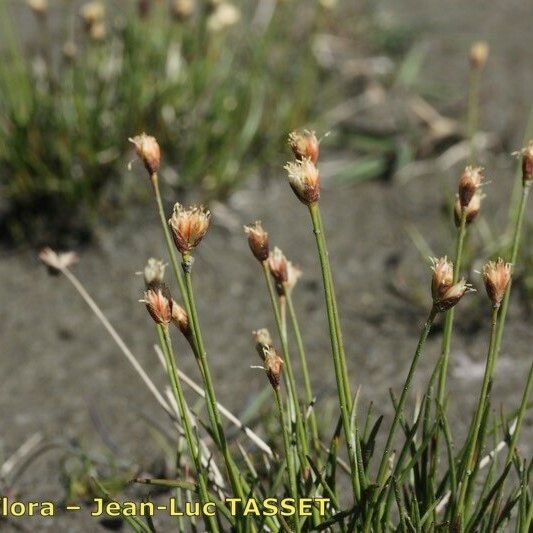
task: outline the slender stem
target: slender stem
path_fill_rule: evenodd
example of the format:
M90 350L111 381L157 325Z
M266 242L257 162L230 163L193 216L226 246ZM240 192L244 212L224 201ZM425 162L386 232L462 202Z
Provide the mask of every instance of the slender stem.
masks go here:
M179 262L167 222L160 192L159 182L157 173L151 174L151 181L155 196L158 212L163 230L166 244L172 267L187 313L190 314L189 302L186 297L186 290L181 269L180 270Z
M455 521L463 515L463 509L471 475L474 469L475 453L477 443L480 432L483 416L487 407L488 397L491 384L495 360L498 317L499 306L494 306L492 311L491 324L491 332L487 359L483 381L479 399L474 418L469 433L468 444L466 448L460 476L461 485L455 513Z
M301 369L303 375L307 406L311 406L314 400L305 351L305 350L297 316L292 300L292 296L289 291L286 296L288 309L294 332L298 349ZM318 454L320 450L320 446L317 423L314 409L312 407L309 418L311 433L315 450Z
M287 389L290 408L290 419L295 421L296 431L298 434L297 442L301 465L305 465L307 461L308 450L307 437L299 404L296 385L286 332L283 326L283 322L267 263L265 260L262 265L264 275L275 319L276 324L282 347L282 353L286 369L287 383Z
M533 362L530 367L526 384L523 394L517 417L513 423L514 427L509 445L504 467L507 467L513 459L519 434L525 413L528 405L529 399L533 385ZM504 481L499 488L493 504L493 511L495 515L498 512L504 488Z
M441 351L441 365L439 377L438 396L438 401L444 412L446 407L445 397L449 358L454 316L454 307L446 312L443 337ZM462 263L463 252L466 233L466 211L463 207L461 214L460 226L457 231L456 247L453 274L453 284L457 283L459 279Z
M165 358L167 368L167 372L171 385L172 390L178 406L183 425L188 446L197 472L199 485L199 495L202 503L207 503L209 499L205 474L201 464L198 442L192 428L189 416L189 411L178 375L170 339L168 332L168 328L158 325L157 330L158 334ZM206 516L207 527L211 531L219 531L217 523L213 516Z
M237 497L244 498L244 493L242 487L240 478L230 453L221 422L218 406L211 376L207 360L207 357L199 324L191 278L192 262L192 257L187 254L183 254L183 262L182 264L184 273L186 296L190 306L190 312L189 316L194 334L197 344L197 359L205 386L206 392L206 401L212 429L225 461L233 491Z
M510 263L515 266L517 261L521 234L525 211L527 204L530 186L530 183L526 183L523 187L522 195L519 208L517 215L511 253ZM511 279L502 302L498 326L496 342L496 359L499 355L509 304L512 283L512 279Z
M355 501L359 501L361 494L361 488L355 450L353 449L350 431L350 413L351 399L348 395L346 370L342 360L342 353L340 349L340 330L336 314L336 304L331 281L331 275L328 254L324 235L320 219L318 204L311 204L309 208L319 256L324 289L331 345L335 371L340 410L350 465L352 486Z
M288 470L289 484L292 498L296 501L298 501L298 487L293 452L292 454L289 434L288 427L279 388L274 388L274 395L275 397L281 425ZM300 532L300 527L298 513L294 517L294 521L295 531Z
M438 311L432 307L421 333L404 385L396 407L395 414L388 435L384 449L383 455L378 472L377 480L380 486L385 480L385 476L391 447L397 427L403 415L403 410L415 371L422 354L424 345L426 341Z

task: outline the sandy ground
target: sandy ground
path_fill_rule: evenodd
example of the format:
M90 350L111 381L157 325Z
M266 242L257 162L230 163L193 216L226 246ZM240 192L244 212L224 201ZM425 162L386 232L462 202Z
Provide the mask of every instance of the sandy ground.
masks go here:
M0 373L3 383L0 393L1 416L0 451L8 456L30 435L38 431L48 436L75 440L91 452L107 454L117 449L117 459L148 467L160 451L141 413L165 424L165 418L116 347L65 279L48 277L32 251L2 251L0 275L2 285ZM429 264L413 243L408 230L416 226L436 255L452 254L452 231L442 209L446 194L454 189L458 167L442 175L427 175L402 183L373 182L342 189L332 187L325 175L322 205L337 285L353 389L361 384L364 402L375 401L378 410L390 414L388 387L399 390L429 306ZM265 325L274 329L258 265L249 254L241 225L257 218L262 219L272 238L305 273L295 295L320 412L327 416L335 396L335 385L314 243L306 211L295 199L284 180L267 182L252 181L230 199L227 207L214 207L214 226L198 251L195 272L200 315L219 399L240 414L264 386L264 375L248 367L257 362L249 332ZM533 79L530 48L523 44L533 17L527 1L493 2L449 2L445 10L441 3L409 0L389 3L387 8L407 24L415 24L432 52L423 78L439 81L456 92L465 74L463 51L474 38L487 38L493 47L483 90L484 126L496 132L509 150L519 146L530 102ZM154 210L145 208L111 231L103 231L97 244L81 252L82 260L75 270L157 384L163 387L166 380L153 352L154 332L145 310L139 302L142 280L134 274L149 256L162 256L165 250ZM459 436L472 410L481 378L487 344L489 307L482 290L457 310L457 335L452 345L449 408ZM494 407L504 403L509 411L518 404L525 375L531 362L531 316L522 290L513 295L507 332L494 386ZM492 179L484 206L485 220L497 234L505 217L515 163L508 155L485 155L483 163ZM24 499L59 499L64 495L58 467L63 453L49 452L23 475L17 487ZM62 515L59 520L18 523L29 531L94 531L94 522L85 515ZM438 355L441 337L440 327L431 335L414 387L423 387ZM178 364L197 378L193 358L177 335ZM481 265L479 232L472 232L474 269ZM529 415L521 443L525 454L531 440L533 420ZM140 167L131 178L147 188ZM414 304L395 290L399 286L414 297ZM479 275L472 278L480 289ZM176 198L166 197L169 206Z

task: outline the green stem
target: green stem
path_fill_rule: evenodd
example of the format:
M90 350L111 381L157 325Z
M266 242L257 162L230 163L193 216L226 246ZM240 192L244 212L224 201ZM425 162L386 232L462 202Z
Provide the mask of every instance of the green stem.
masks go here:
M309 208L319 256L324 289L331 345L335 371L340 410L350 465L352 488L355 501L359 501L361 496L361 488L355 450L353 450L350 426L351 397L348 396L346 365L342 360L342 353L340 349L341 337L337 318L335 298L331 281L331 274L327 249L324 235L322 228L318 204L311 204Z
M267 263L266 261L262 263L263 271L273 311L278 332L282 346L282 353L285 365L287 378L287 388L289 403L291 409L290 418L295 421L296 426L298 449L301 464L306 465L308 453L307 437L299 404L295 378L287 340L287 336L283 326L283 323L274 288L270 275Z
M519 208L517 215L511 253L510 263L515 267L517 261L521 234L525 211L527 204L530 186L530 183L526 183L523 187L522 195ZM503 301L502 301L497 333L496 344L496 359L499 355L509 304L512 282L512 278L509 282Z
M468 87L468 97L467 120L467 138L469 142L469 163L473 164L476 158L475 136L478 127L479 107L479 83L481 70L478 68L473 68L470 72Z
M496 343L499 306L494 306L492 311L491 324L491 332L487 359L483 381L479 399L474 418L469 433L468 444L465 450L465 454L460 475L461 486L455 512L455 522L458 523L463 518L464 506L471 475L474 469L475 453L484 413L487 406L489 390L491 385L496 353Z
M299 354L301 370L303 375L307 406L311 406L314 400L305 351L305 350L297 316L292 300L292 296L289 291L286 295L287 305L295 336ZM316 454L320 451L320 444L316 419L314 408L312 408L309 417L311 433Z
M166 218L161 196L157 172L151 175L151 181L156 201L158 212L163 230L166 244L172 267L184 304L187 314L190 315L190 310L189 303L186 297L186 290L176 251L175 249Z
M422 354L423 348L437 314L436 308L432 307L421 333L408 373L407 377L402 390L395 412L394 418L389 431L380 465L378 472L377 481L380 486L385 482L385 476L391 447L397 427L403 415L403 410L415 371Z
M281 425L288 470L289 482L292 498L296 501L298 501L298 489L295 464L294 463L294 457L291 448L288 427L279 388L274 388L274 395L275 397ZM295 529L298 533L300 531L300 527L298 513L294 517L294 523Z
M161 346L162 346L167 368L167 372L173 393L176 400L182 421L187 442L197 472L199 484L199 495L200 499L203 504L209 502L208 490L204 471L201 462L199 447L197 440L192 428L189 416L189 411L178 374L176 366L172 347L167 328L158 324L157 330ZM213 516L206 516L207 526L210 531L219 531L217 523Z
M240 478L234 462L231 456L221 422L217 401L209 368L207 360L207 357L199 324L191 278L192 262L192 257L188 254L183 254L183 262L182 264L184 273L186 294L190 307L190 313L189 317L197 344L197 359L205 386L206 394L206 402L208 406L208 411L213 432L217 440L217 444L224 458L233 491L237 497L244 499L245 496L242 487Z
M454 309L453 307L445 313L445 321L442 345L441 350L441 365L439 377L438 396L438 401L445 412L445 402L446 384L448 369L449 357L454 316ZM459 279L462 263L464 244L466 233L466 209L462 208L461 219L457 234L455 256L453 275L453 284L457 283Z

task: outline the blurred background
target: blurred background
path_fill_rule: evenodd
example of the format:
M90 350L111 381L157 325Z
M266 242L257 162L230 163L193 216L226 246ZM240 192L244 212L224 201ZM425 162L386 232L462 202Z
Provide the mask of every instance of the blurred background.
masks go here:
M365 405L372 400L380 412L391 413L387 389L401 385L429 302L428 255L453 255L454 226L450 215L457 180L468 156L465 122L471 44L486 40L491 50L481 77L479 127L475 137L478 158L490 181L480 216L471 232L467 252L469 278L480 288L478 271L485 260L507 250L516 195L517 161L510 155L532 136L533 52L528 43L533 16L528 0L490 1L384 0L355 2L348 0L107 0L0 0L0 325L1 424L0 463L33 434L62 441L17 478L16 491L25 498L84 497L83 466L71 462L72 452L94 454L120 475L139 468L152 469L164 454L149 419L164 425L165 418L89 310L64 279L48 277L35 256L43 244L78 251L82 258L76 272L153 378L162 387L166 380L153 351L154 331L139 300L143 280L137 275L148 257L164 257L164 245L146 173L134 157L128 138L143 131L157 137L162 148L161 186L168 211L175 202L205 201L213 212L213 227L197 253L196 276L201 318L220 399L253 425L268 406L261 397L265 377L248 367L256 363L250 331L273 325L259 270L247 248L241 225L260 218L272 239L305 273L295 295L320 411L329 414L335 401L334 379L313 240L306 213L290 191L282 168L289 156L285 140L290 130L307 126L321 137L322 204L339 294L353 387L361 383ZM530 208L503 351L494 386L494 407L516 408L531 357L531 292L533 288L533 256ZM461 436L461 413L472 408L482 375L488 334L488 306L482 291L459 309L451 357L450 408ZM417 381L422 388L439 355L440 328L434 330ZM195 377L194 362L184 343L179 345L179 365ZM63 515L63 531L87 530ZM522 441L527 444L533 422L529 416Z

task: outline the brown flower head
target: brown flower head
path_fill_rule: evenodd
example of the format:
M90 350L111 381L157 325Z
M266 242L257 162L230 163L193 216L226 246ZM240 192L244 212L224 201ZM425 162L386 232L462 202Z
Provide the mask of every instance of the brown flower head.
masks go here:
M312 160L308 158L305 158L295 162L290 162L284 167L288 173L289 184L300 201L306 205L311 205L319 201L320 195L320 183L319 172Z
M278 289L283 288L284 284L288 281L288 262L285 256L279 247L275 247L273 251L271 251L269 255L268 264L270 272L276 283Z
M178 304L173 299L172 306L172 322L181 332L189 342L192 338L192 333L191 329L188 315L184 308Z
M49 247L44 247L39 253L39 258L47 267L51 274L57 274L64 269L76 264L80 259L76 253L71 251L62 253L57 253Z
M176 203L171 217L168 222L176 247L181 254L189 253L198 245L205 235L209 227L211 212L202 206L193 206L186 208L180 204Z
M474 221L478 214L481 206L481 202L485 196L478 191L473 195L473 196L468 205L464 208L465 212L465 221L466 225L470 225ZM459 228L461 224L462 209L459 197L457 194L454 206L454 221L457 228Z
M280 385L283 361L275 349L271 346L264 349L263 356L263 366L269 380L271 384L274 389L279 389Z
M510 263L506 263L500 258L496 261L489 261L484 265L482 274L487 294L493 305L493 306L498 307L503 299L511 278L512 268Z
M471 285L467 283L464 278L450 287L438 298L434 300L434 307L440 312L444 312L455 306L464 295L468 292L473 292L474 290Z
M273 345L271 336L269 330L265 328L260 329L252 332L252 335L256 349L261 359L264 359L264 350L268 348Z
M293 152L295 157L297 160L308 159L314 164L316 165L319 154L319 142L314 131L305 130L301 131L294 131L289 134L288 141L289 145Z
M520 151L522 158L522 174L523 184L526 185L530 184L533 180L533 139Z
M145 304L149 313L155 322L160 325L167 326L171 322L173 314L173 302L168 289L164 283L153 283L151 288L144 292L144 299L140 301Z
M470 51L469 58L472 69L482 69L487 61L489 53L489 46L487 42L483 41L479 41L472 44Z
M484 178L481 172L483 168L477 167L467 166L464 171L459 180L458 187L458 191L461 207L467 207L475 193L481 185Z
M253 254L258 261L263 262L267 260L269 256L269 244L268 233L264 230L260 220L243 227L248 239L249 246Z
M431 258L433 274L432 279L432 284L431 288L433 300L439 300L453 284L453 263L446 258L448 257L444 257L440 258Z
M140 158L149 174L152 175L158 172L160 166L161 154L159 145L155 137L144 134L146 133L142 133L128 140L134 145L136 154Z

